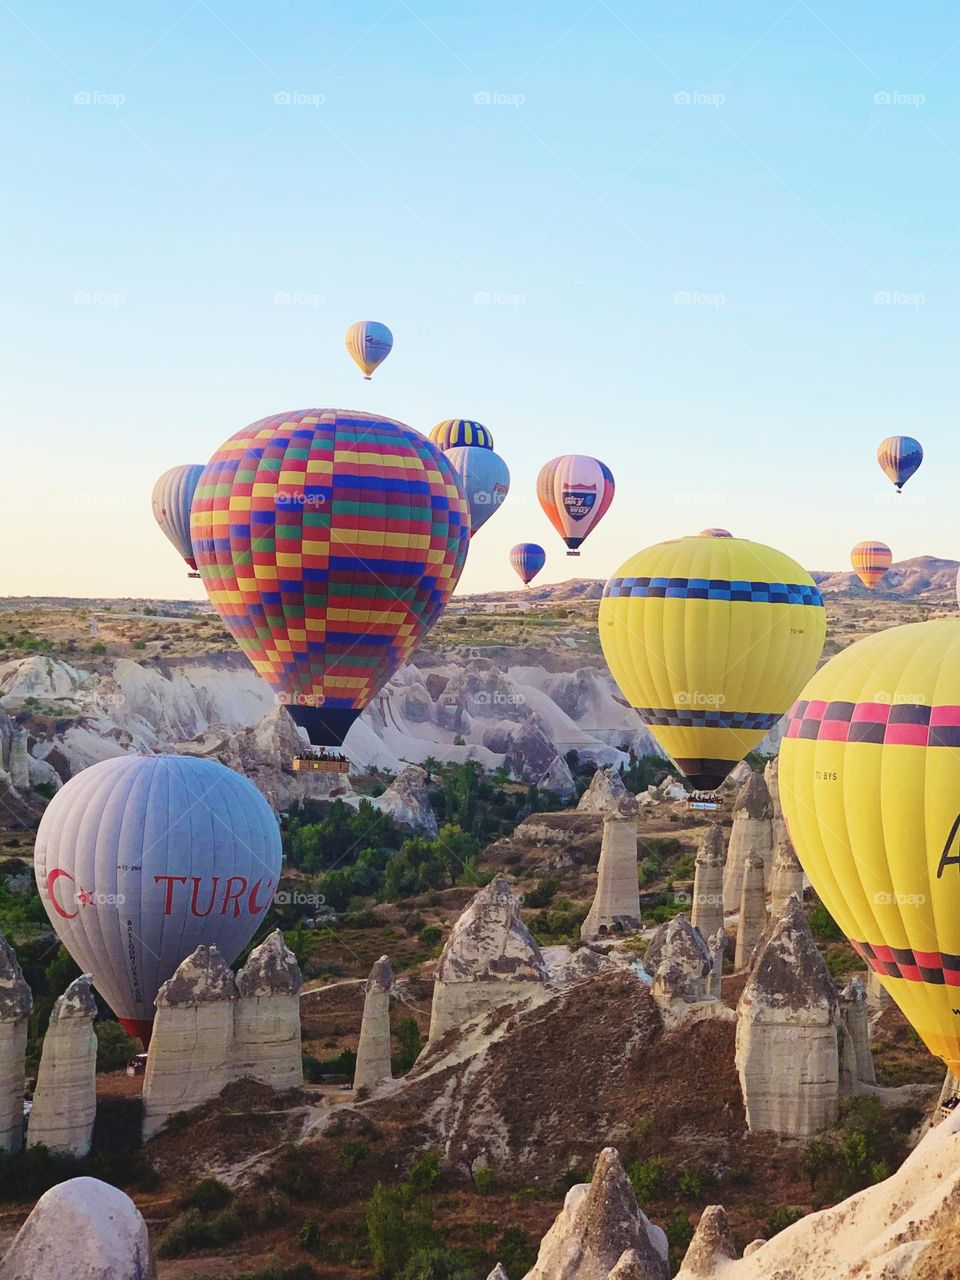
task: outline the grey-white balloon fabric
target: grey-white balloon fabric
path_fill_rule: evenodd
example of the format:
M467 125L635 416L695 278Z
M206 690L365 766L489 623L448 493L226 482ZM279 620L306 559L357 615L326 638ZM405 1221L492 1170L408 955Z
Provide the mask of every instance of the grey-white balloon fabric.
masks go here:
M34 861L37 885L49 918L68 951L84 972L92 973L100 994L137 1035L149 1030L157 990L199 944L215 944L230 964L256 931L272 901L281 867L281 843L276 816L257 788L241 774L210 760L174 755L127 755L96 763L72 778L49 803L39 826Z

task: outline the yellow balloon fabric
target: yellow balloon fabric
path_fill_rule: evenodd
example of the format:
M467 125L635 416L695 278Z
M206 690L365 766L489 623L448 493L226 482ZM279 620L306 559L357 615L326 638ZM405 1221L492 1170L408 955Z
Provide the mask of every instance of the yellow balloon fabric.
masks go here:
M825 614L821 594L810 576L791 557L761 544L728 536L707 537L700 535L657 544L629 558L606 584L597 622L604 655L619 688L684 775L698 788L714 789L732 769L776 725L817 665L825 635Z
M779 781L782 804L797 854L816 892L847 937L881 980L930 1050L960 1073L960 621L937 620L898 627L869 636L833 657L810 681L793 709L780 755Z

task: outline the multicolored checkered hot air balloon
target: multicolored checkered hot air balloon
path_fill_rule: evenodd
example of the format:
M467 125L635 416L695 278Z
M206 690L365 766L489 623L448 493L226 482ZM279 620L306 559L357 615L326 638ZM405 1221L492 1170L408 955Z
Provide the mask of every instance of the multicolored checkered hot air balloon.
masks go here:
M698 536L670 540L647 548L626 561L605 585L597 623L604 656L619 688L666 753L696 788L715 789L735 766L777 724L815 668L825 639L825 614L821 594L809 574L788 556L763 544L728 536Z
M892 562L892 552L885 542L866 540L856 544L851 551L851 564L858 577L868 589L873 589L883 577Z
M391 330L384 324L374 321L361 321L353 324L348 328L345 338L347 350L364 375L365 380L370 380L373 373L391 352L393 345L393 336Z
M515 545L509 553L510 564L526 586L540 572L545 563L546 557L544 549L538 544L528 542Z
M192 501L204 467L198 464L188 464L169 469L156 481L152 494L152 510L159 527L193 572L188 576L197 577L197 567L193 552L190 531L190 521Z
M614 496L615 486L611 471L603 462L591 457L579 455L565 455L553 459L541 469L537 482L537 497L548 518L565 542L570 556L579 555L579 547L609 508Z
M893 483L898 493L902 491L902 487L921 465L924 456L921 444L914 438L899 435L888 437L882 441L877 450L877 461L884 472Z
M339 745L363 708L404 662L441 613L460 576L468 548L470 525L466 500L455 473L443 454L420 433L391 419L349 410L307 409L266 417L235 434L215 453L202 474L193 506L192 539L201 575L212 604L248 658L317 746Z

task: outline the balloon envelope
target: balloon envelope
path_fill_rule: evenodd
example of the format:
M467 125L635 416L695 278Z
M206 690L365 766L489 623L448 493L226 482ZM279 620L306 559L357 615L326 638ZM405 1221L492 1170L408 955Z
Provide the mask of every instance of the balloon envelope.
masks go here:
M546 557L544 549L538 544L528 542L518 544L513 547L509 554L510 564L526 585L538 574L545 564Z
M882 578L892 562L892 554L890 548L883 542L866 540L856 544L851 550L851 564L858 577L868 589L872 589Z
M743 539L694 537L656 544L627 560L606 584L599 610L599 633L604 655L619 688L666 753L697 788L713 789L778 722L816 666L825 638L825 612L819 589L798 563L775 549Z
M456 447L477 447L491 450L495 447L492 434L484 425L472 420L457 419L449 419L437 423L429 433L429 439L444 451Z
M347 350L364 375L369 381L373 373L391 352L393 344L393 334L386 325L375 321L361 321L353 324L348 328L345 339Z
M193 757L125 755L100 762L75 775L51 800L38 827L34 864L39 894L56 933L82 970L92 974L98 990L131 1033L148 1039L157 990L199 944L215 944L230 964L256 931L271 903L281 867L281 844L276 817L256 787L241 775L213 761Z
M565 542L571 555L575 553L594 526L600 521L612 502L615 490L613 477L608 467L597 459L582 455L565 455L549 461L540 471L537 482L537 496L546 515Z
M191 569L196 570L190 533L190 521L191 507L196 488L203 470L202 464L176 466L163 473L155 483L152 495L152 507L154 516L162 531Z
M454 447L445 451L444 456L457 473L468 502L470 514L471 536L496 512L508 494L510 481L509 471L502 458L491 450L477 447Z
M784 814L800 861L819 897L861 956L876 973L928 1047L954 1071L960 1071L960 783L960 621L936 620L897 627L868 636L837 654L809 681L791 712L780 754L779 785Z
M883 471L894 484L898 492L919 467L923 459L923 448L915 438L899 435L889 437L882 441L877 450L877 460Z
M348 410L308 409L261 419L226 441L204 469L193 506L192 535L201 576L213 605L247 657L317 744L338 745L361 710L404 662L436 620L459 579L467 553L470 525L466 501L456 474L446 456L417 431L389 419Z

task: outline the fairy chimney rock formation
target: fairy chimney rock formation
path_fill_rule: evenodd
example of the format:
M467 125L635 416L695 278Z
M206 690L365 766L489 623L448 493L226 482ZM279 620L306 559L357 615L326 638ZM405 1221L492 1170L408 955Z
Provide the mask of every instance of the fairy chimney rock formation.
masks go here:
M707 996L719 1000L721 995L723 960L729 942L722 927L707 941L712 961L712 968L707 980Z
M82 975L71 983L54 1005L43 1043L27 1138L27 1147L42 1145L51 1151L81 1158L89 1154L96 1112L96 1069L97 1041L93 1028L97 1008L92 992L90 975Z
M721 1205L705 1207L683 1260L680 1273L685 1277L714 1277L725 1263L736 1258L736 1251L726 1213Z
M417 765L410 765L402 770L391 785L375 802L375 807L389 816L399 825L427 838L435 838L439 832L436 816L430 803L427 774L423 768Z
M394 982L394 974L388 957L384 955L375 962L366 983L364 1004L353 1088L370 1090L391 1078L390 1001Z
M581 940L590 941L611 935L636 932L640 926L640 907L638 870L637 807L631 796L625 792L604 812L602 841L597 877L597 886L592 906L580 929Z
M767 762L764 772L764 779L771 799L773 831L773 849L775 850L782 839L789 837L780 799L779 778L779 756L775 756Z
M725 844L722 830L719 824L710 824L704 833L696 857L691 921L705 939L711 938L723 928L723 871L725 851Z
M577 806L578 811L602 814L619 811L622 804L625 812L636 811L636 801L624 784L620 773L614 766L605 766L596 770L587 789L581 797Z
M487 1280L510 1280L501 1263L497 1263L493 1270L488 1276Z
M200 946L182 962L171 978L161 986L156 999L156 1015L143 1085L144 1139L149 1138L160 1129L173 1114L196 1107L217 1096L233 1076L231 1068L234 1032L234 1008L239 994L234 977L215 945Z
M19 1152L23 1138L23 1105L25 1069L24 1064L28 1019L33 1007L32 994L24 978L14 950L0 934L0 1151Z
M854 1084L858 1083L876 1085L876 1075L869 1040L869 1030L866 986L860 976L855 976L842 991L840 1004L843 1032L852 1052L855 1075L853 1080L845 1083Z
M250 955L246 965L238 972L236 980L238 996L234 1009L234 1030L231 1071L236 1078L251 1078L280 1090L302 1086L303 1081L300 1021L300 999L302 976L295 957L286 945L280 930L274 930Z
M712 958L708 946L700 933L684 913L680 913L671 920L659 926L651 939L644 957L644 968L653 979L661 966L668 968L672 965L681 976L684 998L691 1001L701 1000L706 997L706 981L712 968Z
M763 777L752 770L736 795L733 811L733 821L723 878L723 900L732 909L740 900L747 855L761 854L766 872L771 867L773 852L773 811L771 798Z
M746 856L741 894L734 963L735 970L740 971L749 965L757 944L767 924L764 859L761 853L750 851Z
M30 787L30 758L28 750L29 735L27 728L21 726L14 729L10 745L8 770L12 787L18 791L28 791Z
M669 1275L667 1242L663 1231L651 1223L639 1207L616 1150L606 1147L597 1158L592 1183L576 1185L568 1192L562 1209L542 1241L536 1262L524 1280L609 1280L613 1272L619 1280L666 1280Z
M493 1009L543 992L549 972L540 948L521 919L519 900L505 877L501 875L479 890L453 926L438 962L435 979L429 1039L434 1042L452 1028L482 1016Z
M814 942L798 896L789 898L781 915L771 923L758 946L737 1010L736 1061L750 1131L771 1131L785 1137L806 1138L836 1122L838 1106L838 1027L840 1018L838 994Z
M779 916L788 900L794 894L799 894L802 899L803 887L803 872L789 837L785 832L775 847L770 883L771 912L773 916Z

